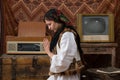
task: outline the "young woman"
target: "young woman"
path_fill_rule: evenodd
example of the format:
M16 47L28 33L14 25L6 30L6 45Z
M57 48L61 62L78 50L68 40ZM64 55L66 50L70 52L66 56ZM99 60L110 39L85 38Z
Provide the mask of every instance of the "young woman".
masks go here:
M51 9L45 14L44 19L44 21L46 24L48 28L49 29L53 31L54 31L54 36L53 34L52 39L50 43L48 39L44 39L43 44L45 50L48 55L51 59L50 72L50 78L49 76L48 80L80 80L80 70L84 67L84 63L82 55L83 53L80 46L80 38L78 34L74 28L71 23L65 15L60 11L56 9Z

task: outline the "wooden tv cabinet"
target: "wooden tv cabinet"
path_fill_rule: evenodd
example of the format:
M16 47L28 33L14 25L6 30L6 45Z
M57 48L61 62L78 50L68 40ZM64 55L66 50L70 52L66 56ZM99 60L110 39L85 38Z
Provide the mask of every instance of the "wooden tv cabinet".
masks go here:
M81 43L81 46L83 50L85 55L90 54L88 55L93 54L100 55L100 54L104 55L105 54L110 54L111 56L111 66L114 67L115 67L116 51L117 43Z

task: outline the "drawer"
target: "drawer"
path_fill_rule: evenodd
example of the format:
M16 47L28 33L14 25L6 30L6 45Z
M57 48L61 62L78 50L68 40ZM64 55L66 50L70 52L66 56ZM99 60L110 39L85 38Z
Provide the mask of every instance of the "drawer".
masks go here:
M86 52L106 52L107 50L107 48L104 48L97 47L93 48L84 48L82 49Z
M113 48L100 47L96 47L92 48L94 47L90 47L88 48L82 48L85 54L111 54L111 53L113 49Z

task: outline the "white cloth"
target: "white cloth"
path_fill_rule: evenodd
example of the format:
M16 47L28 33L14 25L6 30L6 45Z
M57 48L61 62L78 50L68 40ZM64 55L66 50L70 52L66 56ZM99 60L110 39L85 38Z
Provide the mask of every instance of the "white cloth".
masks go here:
M69 67L73 60L73 58L76 58L76 60L81 60L79 54L75 40L75 37L73 33L71 32L67 32L63 33L63 34L60 41L60 46L58 46L58 43L56 47L58 48L56 48L57 50L57 54L52 57L51 61L50 72L58 73L61 72L66 71ZM56 75L52 75L46 80L80 80L80 78L79 74L75 74L77 75L67 76L63 75L63 76Z

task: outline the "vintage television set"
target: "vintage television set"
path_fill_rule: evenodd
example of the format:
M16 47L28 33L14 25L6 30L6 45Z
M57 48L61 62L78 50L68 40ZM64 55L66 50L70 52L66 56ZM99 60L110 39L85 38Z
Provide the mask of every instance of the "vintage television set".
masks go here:
M114 18L113 14L77 14L77 30L81 38L81 42L114 42Z

